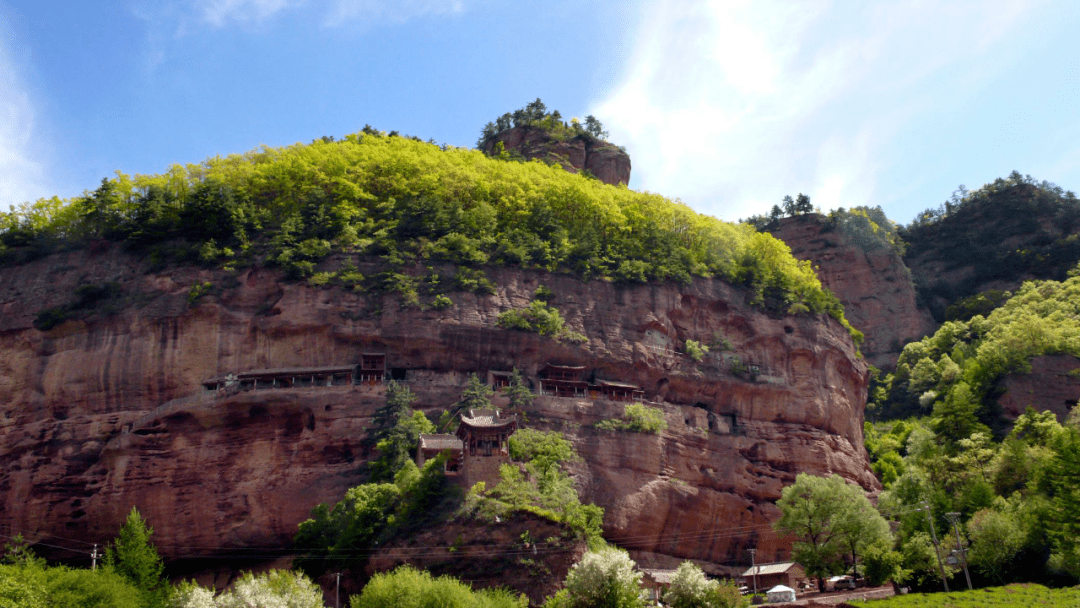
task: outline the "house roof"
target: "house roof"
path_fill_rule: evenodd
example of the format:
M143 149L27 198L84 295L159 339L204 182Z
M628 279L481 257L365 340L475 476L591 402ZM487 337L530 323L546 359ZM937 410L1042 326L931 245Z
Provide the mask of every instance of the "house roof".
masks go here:
M585 366L563 365L554 364L548 363L540 370L541 372L550 369L564 370L571 371L576 371L578 372L586 370Z
M467 414L462 414L461 419L462 423L468 426L477 427L499 427L512 424L516 424L516 415L502 416L498 410L488 409L470 409Z
M269 377L276 377L294 375L319 375L345 373L354 373L356 365L307 367L299 368L273 368L257 370L250 370L237 373L233 379L225 376L204 380L202 384L207 384L224 381L230 379L240 380Z
M637 391L642 390L639 386L627 383L596 379L596 384L602 387L607 387L629 389Z
M670 585L673 577L677 570L665 570L643 569L642 572L653 579L658 584Z
M420 449L429 450L455 450L459 451L463 450L463 441L454 435L444 434L419 434Z
M764 575L785 573L794 566L798 565L797 562L781 562L783 563L763 564L758 564L756 567L756 574L759 576ZM744 572L742 576L753 576L755 573L755 567L751 567Z

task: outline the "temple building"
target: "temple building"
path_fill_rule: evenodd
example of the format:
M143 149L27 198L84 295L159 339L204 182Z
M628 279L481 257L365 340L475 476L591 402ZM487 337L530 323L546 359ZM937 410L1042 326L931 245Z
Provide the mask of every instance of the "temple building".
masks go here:
M494 409L470 409L461 415L460 422L455 435L441 434L420 434L416 465L421 466L427 461L441 453L449 452L444 472L466 489L483 480L490 489L500 481L499 467L510 462L508 439L517 429L517 415L505 415Z
M585 366L558 365L548 364L538 372L540 376L539 382L540 394L561 397L588 397L589 391L589 384L585 378Z
M463 453L463 441L455 435L445 434L420 434L417 455L417 466L422 467L429 460L444 452L448 452L448 457L444 465L443 472L450 477L460 476Z
M254 370L207 380L202 383L206 390L221 390L234 387L240 390L333 386L341 386L353 384L357 366L353 365L335 366L300 368L285 368Z
M597 379L595 388L591 389L598 393L602 398L614 401L642 401L644 398L644 390L635 385L613 381L601 380Z
M361 361L359 365L357 380L357 384L375 384L383 381L386 374L386 355L381 353L363 353L361 356Z

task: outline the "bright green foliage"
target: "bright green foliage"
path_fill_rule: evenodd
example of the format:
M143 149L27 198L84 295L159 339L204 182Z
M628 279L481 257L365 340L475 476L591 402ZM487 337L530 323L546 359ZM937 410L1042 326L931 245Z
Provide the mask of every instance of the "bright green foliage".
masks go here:
M76 569L50 568L47 572L47 595L46 606L89 608L143 608L156 605L147 599L147 595L130 583L127 578L107 568L100 568L96 571Z
M510 436L509 449L512 457L522 465L508 464L500 467L500 482L488 492L488 498L498 503L486 505L487 510L502 508L527 511L566 525L581 537L588 539L599 538L602 532L603 509L595 505L581 503L572 479L563 468L564 463L580 460L570 443L559 432L522 429Z
M497 321L497 325L502 328L534 332L560 340L564 340L575 343L583 343L588 341L584 335L565 328L565 322L558 309L542 300L534 300L524 309L512 309L499 314Z
M427 571L419 571L406 564L390 572L375 574L365 586L360 594L352 596L349 606L356 608L528 608L528 599L524 595L516 596L510 591L499 589L475 591L456 579L447 576L433 577Z
M672 579L670 587L664 592L663 601L673 608L739 608L748 604L735 586L708 579L697 565L689 561L684 561L678 567Z
M907 579L908 574L903 568L903 555L897 551L893 550L891 543L881 542L868 545L863 551L863 561L864 569L863 573L870 585L875 586L883 585L891 581L898 583L904 583Z
M970 566L979 571L986 577L1002 582L1006 570L1021 548L1024 540L1020 522L1012 513L983 509L974 514L966 525L971 544L968 560Z
M163 574L165 565L150 541L153 531L141 517L137 508L133 507L112 546L106 548L103 562L106 568L111 568L130 582L144 594L146 606L162 606L168 591L168 586Z
M471 373L467 381L467 385L462 394L460 404L463 408L486 409L492 408L491 398L494 392L492 388L478 378L477 374Z
M294 541L296 547L305 553L305 557L296 559L294 564L310 574L317 575L338 565L349 567L359 567L363 565L367 551L378 542L388 539L401 530L414 528L436 521L442 509L441 502L450 495L451 489L442 471L444 461L442 456L429 460L421 470L409 459L395 473L394 483L371 483L358 486L347 491L344 498L333 506L321 504L312 509L311 518L301 523Z
M564 438L562 434L556 431L545 431L529 428L522 428L509 437L509 448L510 456L515 460L529 462L540 472L545 472L564 463L581 459L574 450L572 444Z
M835 474L827 478L800 473L793 484L784 488L781 497L776 503L783 515L774 525L778 531L795 536L794 558L806 568L807 575L816 576L830 574L838 570L845 556L851 556L851 565L857 566L858 554L869 546L883 543L890 544L892 540L887 523L869 502L861 488L849 484Z
M662 408L649 406L639 403L627 403L624 409L624 418L616 420L610 419L601 421L596 424L597 428L608 430L616 430L649 433L657 434L669 428Z
M686 340L684 350L687 355L696 362L700 362L709 351L709 347L699 342L691 340Z
M640 608L644 606L643 593L640 585L642 574L636 570L635 564L626 552L612 547L606 547L598 551L589 551L569 570L565 584L565 592L553 597L544 605L548 608Z
M46 583L48 577L45 569L35 565L0 565L0 608L46 608Z
M585 278L614 277L625 262L633 261L647 280L688 282L694 277L714 277L749 288L751 302L785 310L795 301L843 320L843 310L836 297L822 288L809 262L796 261L785 244L746 225L727 224L657 195L610 186L538 162L504 163L473 150L447 149L406 138L358 132L339 141L256 150L242 155L211 158L197 165L175 166L163 175L115 176L96 190L68 201L43 200L0 215L0 239L10 260L26 259L32 252L74 246L102 237L149 251L150 257L198 260L204 242L235 251L229 265L265 255L296 278L311 276L329 251L346 250L381 260L394 269L429 260L465 265L488 263L568 271Z
M999 431L1001 426L992 416L993 389L1004 374L1030 372L1030 359L1041 355L1060 354L1080 355L1080 275L1062 281L1034 281L1025 283L1014 295L984 318L978 315L965 322L953 321L944 323L934 335L907 345L899 358L895 372L882 381L887 396L878 405L878 411L887 416L934 412L942 422L937 427L941 437L953 442L978 430L971 416Z
M955 591L951 593L921 593L895 596L890 598L877 600L865 600L847 599L847 603L860 608L1027 608L1033 606L1048 608L1071 608L1080 605L1080 587L1050 589L1041 585L1029 583L982 589L971 591Z

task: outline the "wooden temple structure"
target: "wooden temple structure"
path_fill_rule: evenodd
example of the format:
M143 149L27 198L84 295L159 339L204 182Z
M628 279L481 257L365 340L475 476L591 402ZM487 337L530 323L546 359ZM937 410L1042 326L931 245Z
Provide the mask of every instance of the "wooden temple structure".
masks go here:
M247 371L207 380L202 383L205 389L217 391L235 387L240 390L329 386L353 385L357 366L353 365L345 366L333 366L298 368L279 368Z
M591 383L586 377L586 370L585 366L556 365L548 363L539 371L540 394L559 397L599 399L601 398L616 401L640 401L644 399L644 391L641 387L627 383L597 379Z
M510 462L508 443L509 438L517 429L517 415L507 415L493 409L469 409L461 414L459 424L455 434L420 434L416 460L418 467L442 453L447 453L448 457L444 466L444 472L465 488L470 488L478 482L485 482L489 488L500 482L499 467Z
M418 467L422 467L426 462L444 452L448 452L448 457L444 467L444 473L448 476L454 477L460 475L462 467L463 447L463 441L455 435L447 434L420 434L416 461Z

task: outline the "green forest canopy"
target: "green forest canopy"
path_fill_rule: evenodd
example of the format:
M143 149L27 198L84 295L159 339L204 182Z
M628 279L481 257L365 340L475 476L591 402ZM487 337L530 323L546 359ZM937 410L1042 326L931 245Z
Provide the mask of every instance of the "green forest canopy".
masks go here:
M887 376L882 386L870 397L878 402L878 414L888 417L902 417L932 413L965 411L991 426L997 426L994 388L1001 377L1009 373L1030 371L1030 361L1033 357L1051 354L1080 354L1080 265L1063 281L1028 281L1001 306L986 316L977 315L966 321L948 321L933 335L907 345L900 356L895 373Z
M439 146L368 129L335 142L327 137L313 142L207 159L200 164L174 165L164 174L128 176L119 172L94 191L69 199L42 199L0 215L0 258L10 263L103 238L157 256L187 252L188 259L235 263L259 259L279 264L295 278L311 275L317 263L333 251L355 253L403 268L430 261L472 266L500 264L573 273L585 279L599 278L630 282L663 281L689 282L694 277L715 277L750 289L752 302L787 312L826 312L847 325L840 302L821 285L809 263L795 260L785 244L749 226L726 223L656 194L605 185L539 162L509 163L486 157L481 151Z

